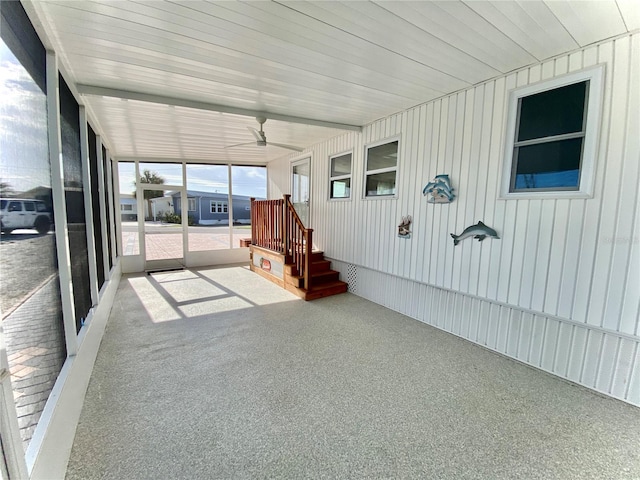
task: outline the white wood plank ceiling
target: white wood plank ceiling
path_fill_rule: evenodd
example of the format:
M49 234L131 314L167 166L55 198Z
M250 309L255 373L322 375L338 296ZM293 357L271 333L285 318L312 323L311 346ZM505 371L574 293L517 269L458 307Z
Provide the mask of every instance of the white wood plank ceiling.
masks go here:
M268 140L305 147L339 134L339 125L362 126L388 115L562 53L640 28L638 0L414 1L308 1L114 1L22 1L38 28L47 35L49 46L57 51L69 81L74 83L111 145L113 157L171 158L195 161L264 163L289 153L276 146L225 148L254 139L246 126L257 126L254 116L260 112L269 119L264 127Z

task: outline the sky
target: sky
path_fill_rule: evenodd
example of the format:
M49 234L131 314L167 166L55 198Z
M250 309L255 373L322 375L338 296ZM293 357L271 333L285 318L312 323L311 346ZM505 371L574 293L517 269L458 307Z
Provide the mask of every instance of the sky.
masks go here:
M187 189L207 192L228 193L228 167L224 165L208 165L194 164L187 166ZM232 173L233 181L232 186L234 195L252 196L258 198L266 198L266 167L232 166ZM157 174L165 180L164 184L168 185L179 186L183 185L182 176L182 168L180 164L160 163L140 163L140 173L147 169ZM133 193L135 176L133 163L126 162L119 162L118 167L120 177L119 184L121 193Z
M47 123L46 97L2 40L0 38L0 182L8 184L15 193L19 194L40 186L51 186L49 162Z

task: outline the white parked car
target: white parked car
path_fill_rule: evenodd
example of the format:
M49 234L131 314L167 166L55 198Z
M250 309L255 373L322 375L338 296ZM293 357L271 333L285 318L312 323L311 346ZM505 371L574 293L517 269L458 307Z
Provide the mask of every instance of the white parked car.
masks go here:
M46 234L51 227L52 217L51 213L45 203L39 200L27 199L9 198L7 199L0 199L0 223L1 231L8 234L17 229L36 229L39 234Z

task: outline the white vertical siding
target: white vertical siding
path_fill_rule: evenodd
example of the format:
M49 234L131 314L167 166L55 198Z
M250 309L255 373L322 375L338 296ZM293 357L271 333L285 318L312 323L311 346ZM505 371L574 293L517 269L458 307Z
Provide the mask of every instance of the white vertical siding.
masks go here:
M640 193L640 35L635 34L585 48L380 120L364 128L362 133L349 133L312 148L312 226L316 245L329 257L358 267L357 294L563 377L633 403L640 404L640 320ZM598 64L605 64L605 85L593 199L499 199L499 179L502 168L507 95L511 89ZM364 145L396 135L401 136L396 198L364 199ZM328 201L328 156L353 149L352 198L347 201ZM453 204L428 205L421 188L437 174L449 173L457 196ZM448 233L458 233L480 219L497 230L501 240L466 241L455 247ZM269 164L271 197L288 190L290 157ZM397 238L397 223L406 214L413 215L411 240Z

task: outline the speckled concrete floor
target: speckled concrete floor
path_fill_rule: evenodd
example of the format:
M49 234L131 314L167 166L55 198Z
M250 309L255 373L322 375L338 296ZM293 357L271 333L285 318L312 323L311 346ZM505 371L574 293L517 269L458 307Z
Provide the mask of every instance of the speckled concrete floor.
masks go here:
M615 479L640 478L640 410L554 378L347 293L307 303L240 267L123 277L89 387L67 473L69 479L354 478L503 479Z

